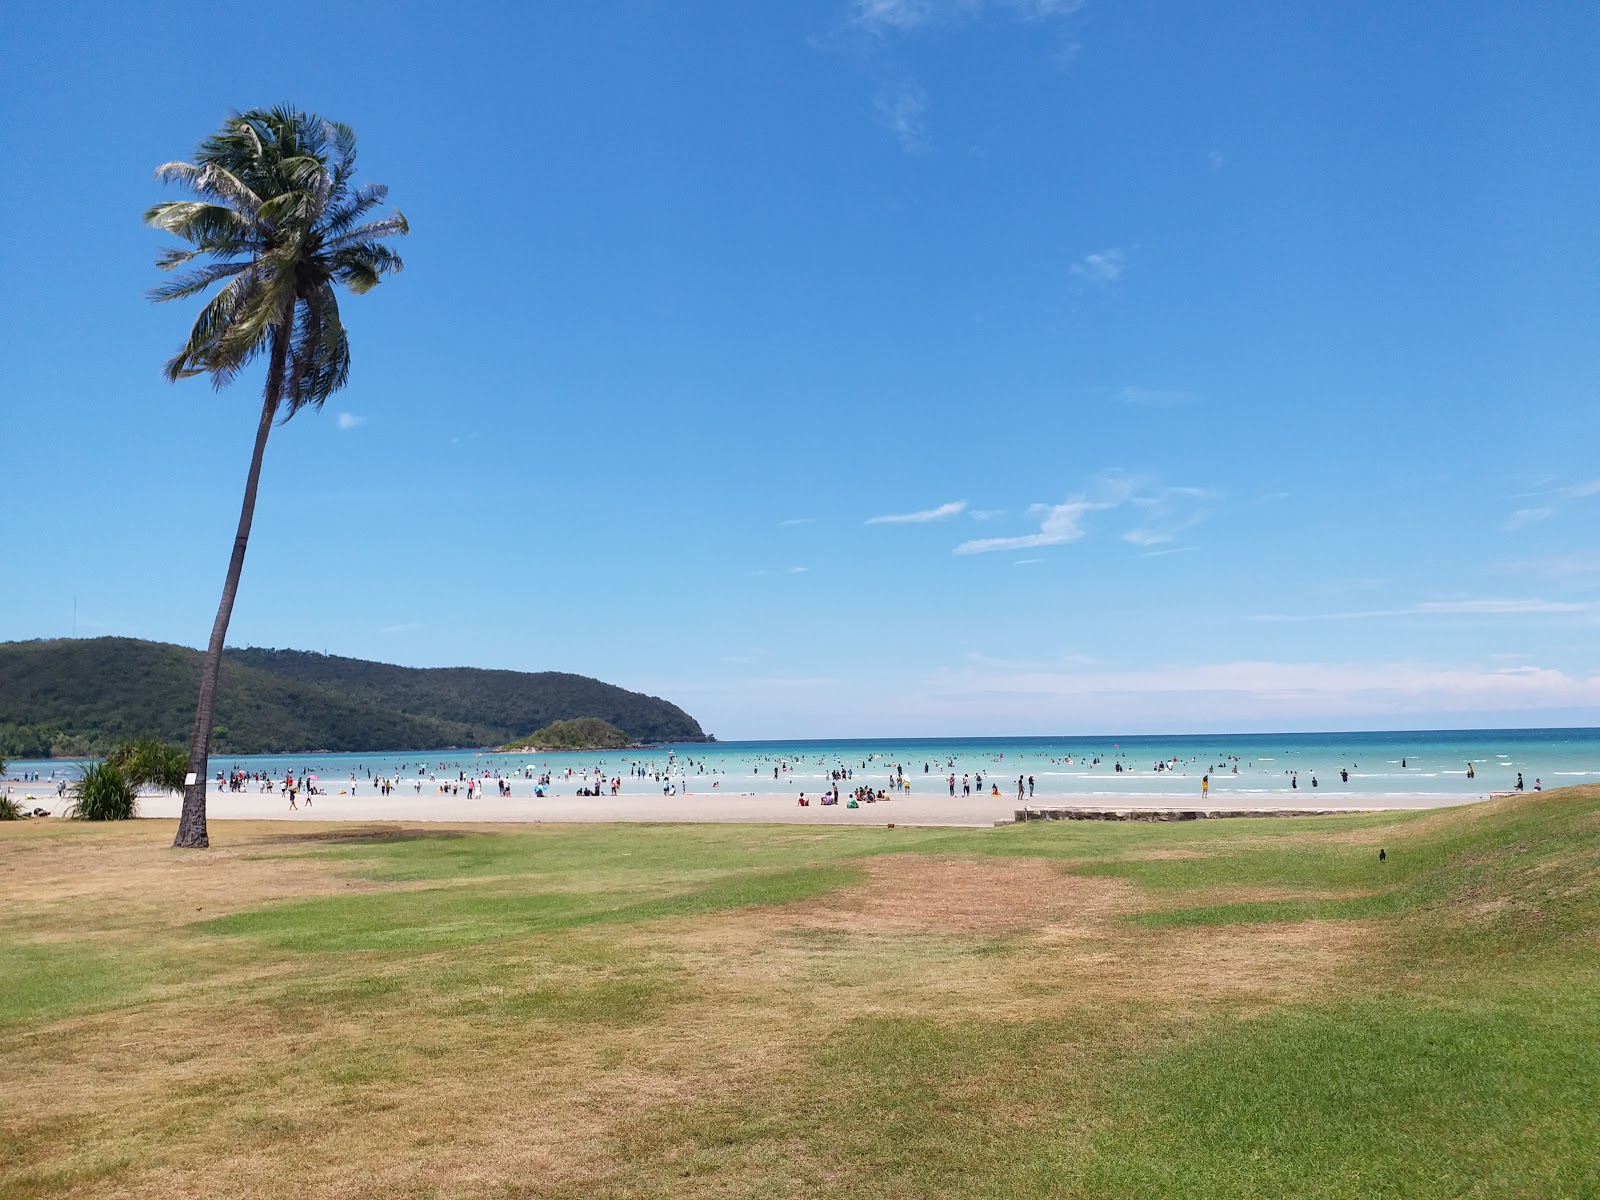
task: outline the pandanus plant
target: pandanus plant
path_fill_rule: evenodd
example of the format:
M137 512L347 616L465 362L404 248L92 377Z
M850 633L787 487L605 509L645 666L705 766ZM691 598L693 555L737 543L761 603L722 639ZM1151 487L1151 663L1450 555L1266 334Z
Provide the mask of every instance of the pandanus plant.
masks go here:
M385 185L355 183L356 139L350 127L284 106L238 113L198 147L194 162L170 162L157 169L157 179L186 187L197 199L161 203L148 211L145 221L186 243L160 252L156 266L179 274L148 293L156 303L184 299L215 289L195 321L185 344L164 368L170 382L205 374L221 390L258 358L266 358L263 402L232 554L204 661L175 847L207 847L206 804L209 750L223 649L249 537L266 442L275 420L287 421L305 407L317 409L349 380L350 351L339 309L337 287L364 294L403 263L383 239L409 232L404 215L373 216L388 194Z

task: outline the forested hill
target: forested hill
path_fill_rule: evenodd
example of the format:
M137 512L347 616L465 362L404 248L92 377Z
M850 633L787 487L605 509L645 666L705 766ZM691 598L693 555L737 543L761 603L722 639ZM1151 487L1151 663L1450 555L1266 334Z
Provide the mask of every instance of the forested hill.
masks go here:
M225 655L212 752L236 754L324 749L339 751L499 746L560 720L597 716L641 742L706 740L698 722L671 703L582 676L553 672L528 673L470 668L419 669L291 650L229 649ZM0 642L0 756L23 757L95 753L125 738L148 736L185 744L193 718L203 655L189 647L124 638Z

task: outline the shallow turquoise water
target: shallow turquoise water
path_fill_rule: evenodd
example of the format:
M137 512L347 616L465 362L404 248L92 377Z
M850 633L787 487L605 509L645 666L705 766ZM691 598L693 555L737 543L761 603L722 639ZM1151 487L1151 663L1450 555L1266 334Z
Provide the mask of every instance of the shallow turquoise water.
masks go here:
M959 794L963 775L1014 796L1018 776L1033 777L1035 797L1195 797L1203 774L1210 774L1213 797L1294 792L1323 804L1340 798L1428 796L1475 798L1514 788L1518 771L1531 791L1537 778L1547 788L1600 780L1600 729L1531 729L1398 732L1143 736L1084 738L978 738L733 742L602 753L512 754L469 750L391 753L212 756L211 773L236 769L281 778L286 771L317 774L325 783L373 777L450 779L485 772L516 777L518 793L531 789L527 773L552 772L559 791L571 792L585 773L626 776L641 769L653 783L698 791L717 781L720 791L820 791L833 769L849 769L853 785L886 783L895 763L925 792L929 782L955 774ZM75 775L69 764L16 762L9 773L39 771L46 781ZM1475 765L1476 778L1465 775L1468 762Z

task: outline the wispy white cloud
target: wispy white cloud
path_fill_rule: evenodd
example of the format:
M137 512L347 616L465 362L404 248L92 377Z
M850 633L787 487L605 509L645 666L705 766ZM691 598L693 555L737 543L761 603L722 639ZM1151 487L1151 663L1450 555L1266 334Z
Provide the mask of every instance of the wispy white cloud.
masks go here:
M810 572L810 568L806 566L793 566L789 568L789 574L802 574Z
M1515 599L1486 598L1424 602L1416 606L1416 611L1425 614L1515 615L1535 613L1565 613L1591 611L1597 606L1590 604L1532 599Z
M788 519L778 522L778 527L796 527L815 523L816 518L812 517L801 517Z
M1046 560L1039 558L1027 558L1017 560L1012 564L1017 567L1040 564Z
M880 125L894 135L906 153L915 154L927 151L929 144L924 118L929 106L928 96L920 86L908 81L881 85L873 99L874 112Z
M1521 576L1539 576L1565 580L1583 578L1600 574L1600 554L1590 553L1551 556L1543 558L1505 562L1496 565L1493 569L1497 574Z
M1504 524L1504 528L1509 531L1514 531L1533 523L1547 519L1553 515L1554 508L1550 506L1538 506L1518 509L1511 514Z
M392 635L410 632L421 629L422 625L417 622L402 622L383 627L378 631L384 635Z
M1160 549L1147 551L1139 554L1135 557L1143 559L1162 557L1187 552L1197 548L1193 545L1167 547Z
M1068 18L1082 6L1082 0L849 0L844 21L827 36L813 40L814 46L850 54L883 80L876 67L881 52L891 42L956 30L970 23L994 17L1036 27L1056 45L1049 57L1059 67L1069 67L1080 48L1070 36ZM874 99L874 114L879 124L894 135L906 153L925 153L931 145L925 118L930 103L928 95L916 81L904 78L898 82L883 82Z
M953 702L1032 715L1031 720L1068 717L1111 724L1096 727L1110 729L1128 722L1166 722L1198 707L1210 722L1222 720L1276 721L1392 712L1505 711L1600 705L1600 674L1584 677L1534 665L1491 667L1441 667L1417 663L1341 663L1239 661L1139 669L985 671L976 669L942 672L918 691L934 703L944 696Z
M963 555L1009 550L1019 550L1066 544L1084 537L1083 519L1089 513L1115 507L1114 503L1107 501L1072 500L1058 505L1032 505L1028 511L1041 517L1040 529L1037 533L1008 537L996 537L968 540L958 545L953 552Z
M1210 168L1214 171L1220 170L1223 166L1225 161L1224 156L1220 151L1213 150L1208 153L1207 159Z
M1085 519L1091 514L1133 505L1143 514L1141 526L1123 535L1130 544L1146 546L1172 542L1178 534L1210 516L1206 503L1216 497L1210 489L1190 487L1152 487L1148 481L1120 472L1108 472L1098 477L1087 493L1058 504L1034 504L1026 512L1040 519L1039 531L1022 535L973 539L960 543L954 552L962 555L1063 545L1079 540L1086 534Z
M1208 519L1212 514L1212 502L1218 499L1218 494L1211 489L1188 486L1175 486L1155 489L1131 496L1128 502L1142 512L1142 522L1140 526L1124 533L1123 539L1133 545L1147 547L1164 545L1176 541L1179 535Z
M348 412L340 412L337 416L337 428L342 431L352 430L366 424L368 419Z
M884 736L925 735L929 729L973 731L982 734L1050 733L1067 727L1104 733L1166 733L1224 729L1435 728L1483 723L1589 725L1600 721L1600 673L1563 672L1528 660L1440 665L1424 661L1278 661L1230 660L1130 668L1063 661L1016 664L970 656L967 662L907 679L907 686L886 694L852 678L794 677L744 670L715 683L678 685L675 695L720 736L778 736L804 726L807 736L850 736L869 726ZM672 690L667 682L632 680L629 685L657 693Z
M872 517L864 523L868 525L927 523L958 515L967 508L967 501L961 500L940 505L932 509L902 514L889 514Z
M1126 268L1126 257L1120 249L1109 248L1104 250L1090 253L1070 268L1071 274L1077 277L1102 286L1108 286L1120 280Z
M1163 533L1140 529L1133 529L1124 534L1124 540L1136 546L1152 546L1165 544L1174 540L1174 535L1170 533Z
M1564 486L1555 486L1554 479L1544 478L1537 481L1534 490L1517 494L1516 499L1537 501L1514 510L1501 526L1507 531L1516 531L1529 525L1549 519L1557 513L1564 504L1600 495L1600 478Z
M975 509L968 512L969 517L976 521L985 522L999 519L1005 515L1005 509Z
M932 21L940 7L931 0L856 0L850 19L853 25L878 34L890 31L906 32L920 28Z
M904 34L936 27L947 27L977 19L989 12L1008 14L1024 22L1038 22L1070 16L1083 6L1083 0L853 0L848 24L875 35Z
M1409 617L1450 616L1511 616L1600 613L1600 604L1527 598L1478 598L1422 602L1408 607L1305 614L1261 614L1251 617L1255 621L1280 623L1291 622L1340 621Z

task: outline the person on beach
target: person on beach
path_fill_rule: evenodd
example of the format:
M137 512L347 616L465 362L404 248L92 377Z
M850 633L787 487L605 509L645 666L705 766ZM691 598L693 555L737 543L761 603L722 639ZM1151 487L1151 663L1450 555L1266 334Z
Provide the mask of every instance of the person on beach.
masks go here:
M1524 791L1524 783L1522 774L1519 770L1517 774L1515 789L1519 793Z
M1209 792L1209 774L1207 774L1202 776L1202 797L1204 798L1208 796Z

